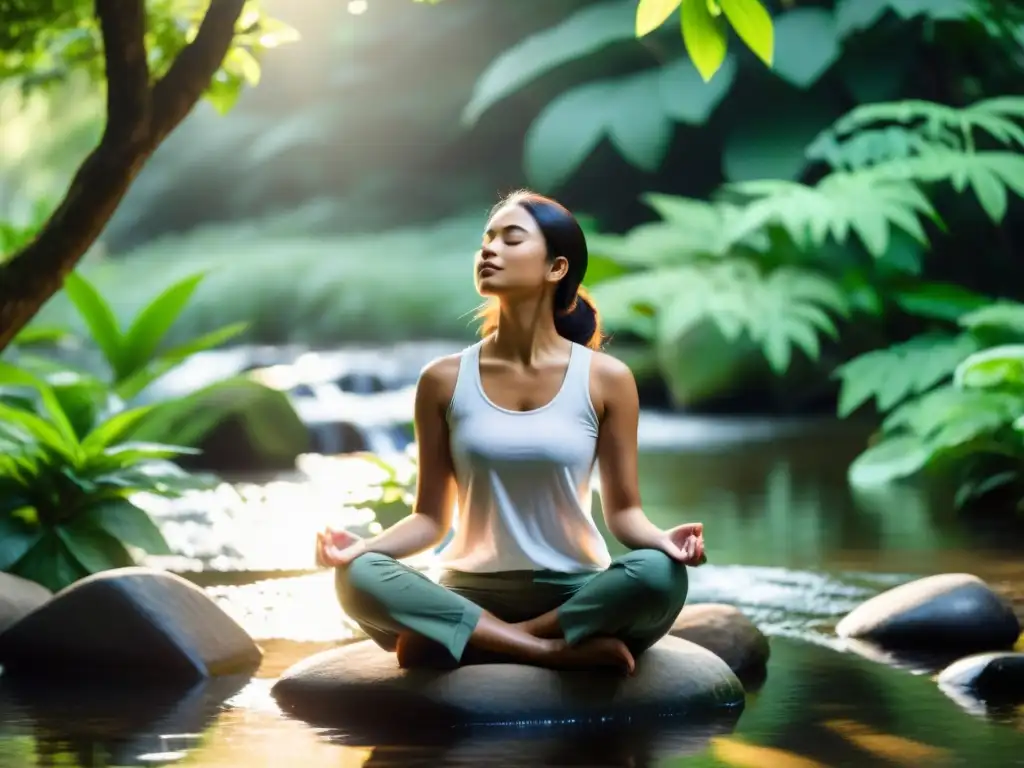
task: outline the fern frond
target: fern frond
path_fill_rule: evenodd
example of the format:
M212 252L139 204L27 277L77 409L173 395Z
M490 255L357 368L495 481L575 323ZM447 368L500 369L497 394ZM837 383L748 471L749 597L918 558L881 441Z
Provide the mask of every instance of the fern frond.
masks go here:
M928 243L921 218L937 220L938 216L928 199L911 181L897 177L889 178L864 172L854 173L837 172L825 177L815 186L783 181L761 181L737 183L728 187L734 192L754 198L738 218L732 236L734 240L747 237L753 232L773 224L781 226L798 246L806 250L819 249L830 236L838 243L844 243L851 233L856 233L868 252L877 258L888 252L892 227L901 229L920 243Z
M970 334L955 336L925 334L887 348L866 353L851 360L837 369L834 375L840 378L842 384L837 411L840 417L848 416L873 398L879 411L888 411L908 398L926 391L952 375L958 364L980 347L978 341Z
M1008 191L1024 198L1024 154L1009 152L986 152L968 153L937 149L915 157L883 164L863 172L867 176L886 181L915 181L921 183L949 182L957 192L962 193L969 185L988 216L996 223L1000 223L1006 214L1008 203Z
M634 331L648 329L661 341L671 341L679 338L705 320L714 323L728 340L737 340L743 333L760 346L773 371L782 374L789 368L795 347L814 359L820 355L820 338L822 334L835 337L837 332L833 316L843 316L849 312L845 295L838 285L821 274L810 270L786 267L764 274L753 261L740 258L654 269L607 280L595 286L594 291L609 326L627 328Z
M881 129L865 129L846 139L841 139L832 131L825 131L818 135L804 152L808 160L825 162L834 169L855 171L889 161L908 158L941 147L959 149L960 144L958 135L950 132L937 138L929 139L912 130L902 126L889 126Z
M952 448L972 441L983 435L996 433L1011 424L1024 407L1024 396L1013 393L975 389L964 389L951 384L937 388L918 398L911 400L893 412L883 423L885 433L906 432L926 440L933 450Z
M1024 147L1024 130L1014 120L1024 120L1024 97L1004 96L983 100L963 109L923 100L909 100L868 104L857 107L839 119L825 132L837 137L852 135L881 123L893 123L912 127L918 135L936 145L947 144L951 136L959 135L960 149L969 150L974 146L977 132L986 134L1003 145Z
M623 266L632 267L653 267L687 263L709 258L717 258L725 255L737 244L730 235L742 214L742 209L735 205L653 193L649 193L640 198L660 216L661 220L638 225L624 235L593 234L587 237L591 253L609 258ZM764 233L752 232L747 244L753 247L767 247Z
M977 332L986 330L997 331L1012 337L1018 337L1024 342L1024 304L1010 301L999 301L971 312L960 318L959 322L963 327Z

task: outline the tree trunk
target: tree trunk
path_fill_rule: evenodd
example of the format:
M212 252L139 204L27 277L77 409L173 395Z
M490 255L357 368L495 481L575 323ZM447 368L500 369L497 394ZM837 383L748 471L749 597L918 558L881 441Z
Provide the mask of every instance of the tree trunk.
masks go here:
M145 0L95 0L95 12L102 30L108 87L106 128L99 144L78 169L66 195L34 240L0 267L0 352L5 348L53 295L62 288L65 276L70 273L99 236L146 161L165 138L184 119L205 92L230 47L245 0L212 0L194 40L185 48L163 78L150 87L145 45Z

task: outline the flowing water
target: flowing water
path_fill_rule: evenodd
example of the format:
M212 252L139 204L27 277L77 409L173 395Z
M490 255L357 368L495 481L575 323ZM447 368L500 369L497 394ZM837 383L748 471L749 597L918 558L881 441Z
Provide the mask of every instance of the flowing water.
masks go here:
M990 709L974 701L955 700L939 690L927 670L900 667L853 653L833 636L834 623L848 610L877 592L918 575L954 571L976 572L1021 606L1024 580L1020 524L963 519L911 488L857 496L847 486L844 470L865 439L864 429L826 422L732 421L646 416L641 428L643 493L647 513L659 524L703 520L711 563L693 572L691 602L729 602L742 608L771 637L772 655L766 682L750 694L740 718L707 723L654 722L597 731L494 728L411 740L407 723L394 722L387 735L368 745L353 734L314 728L281 715L268 692L277 675L298 659L358 635L335 604L330 575L309 571L312 533L329 520L372 530L373 521L346 510L346 491L367 471L352 462L306 459L305 474L227 485L204 497L156 511L178 555L164 563L192 577L248 629L266 651L264 664L253 680L223 680L165 700L151 692L0 689L0 768L31 766L289 766L347 768L362 766L739 766L793 768L852 766L1024 766L1024 708Z

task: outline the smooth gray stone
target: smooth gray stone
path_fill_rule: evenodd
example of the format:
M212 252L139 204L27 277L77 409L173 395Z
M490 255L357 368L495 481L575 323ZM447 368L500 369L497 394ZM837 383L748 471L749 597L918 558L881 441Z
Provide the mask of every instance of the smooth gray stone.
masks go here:
M977 577L969 574L942 574L916 580L889 590L867 601L848 614L835 628L839 637L869 640L885 647L924 650L956 649L968 652L1008 649L1013 645L1022 630L1010 604Z
M767 638L743 612L733 605L709 603L689 605L683 608L670 630L671 635L694 643L714 653L726 662L741 679L763 675L770 656L770 646Z
M49 677L100 677L113 683L118 681L161 680L180 685L209 677L253 672L259 665L263 654L246 632L201 589L179 576L153 569L136 567L117 569L94 574L65 588L44 605L0 634L0 663L8 675Z
M993 652L973 655L957 661L945 668L937 677L938 685L945 687L953 687L967 691L981 698L1009 698L1024 701L1024 653L1006 652Z
M302 718L339 725L346 723L392 723L497 724L588 721L659 715L709 716L742 706L745 699L742 684L724 661L696 644L668 636L639 657L633 677L602 670L559 671L518 664L470 664L451 670L399 669L395 656L366 641L316 654L288 669L273 688L273 695L285 709Z

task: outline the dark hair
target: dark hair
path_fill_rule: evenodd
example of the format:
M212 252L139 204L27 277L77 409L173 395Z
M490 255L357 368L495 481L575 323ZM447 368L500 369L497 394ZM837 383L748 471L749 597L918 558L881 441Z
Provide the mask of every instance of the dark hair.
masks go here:
M560 336L596 350L601 346L603 338L597 305L582 286L588 263L588 251L585 236L579 223L570 211L554 200L529 191L516 191L492 207L490 215L509 205L519 205L535 220L545 240L549 259L553 261L559 255L568 261L568 271L556 287L553 304L555 327ZM499 311L497 301L492 299L481 307L476 316L482 320L480 332L483 337L497 330Z

